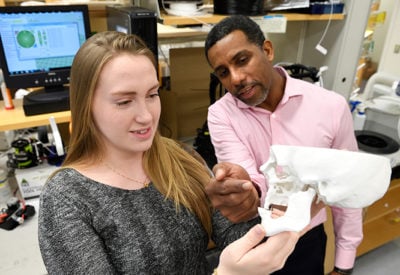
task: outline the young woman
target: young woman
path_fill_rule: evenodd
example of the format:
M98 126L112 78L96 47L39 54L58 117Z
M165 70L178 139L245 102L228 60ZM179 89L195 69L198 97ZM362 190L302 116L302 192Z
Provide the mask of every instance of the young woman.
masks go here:
M250 274L270 272L280 267L292 250L298 238L298 233L286 232L268 239L263 245L258 245L266 233L259 224L242 237L259 219L234 225L212 209L205 192L205 185L211 180L206 166L190 154L174 141L160 136L157 130L161 111L154 56L139 37L115 32L102 32L88 39L78 52L72 65L70 91L72 130L68 152L62 168L50 178L41 195L39 219L39 240L42 256L49 274L208 274L212 272L206 258L207 246L211 238L219 247L224 247L233 241L241 238L223 251L218 269L218 274Z

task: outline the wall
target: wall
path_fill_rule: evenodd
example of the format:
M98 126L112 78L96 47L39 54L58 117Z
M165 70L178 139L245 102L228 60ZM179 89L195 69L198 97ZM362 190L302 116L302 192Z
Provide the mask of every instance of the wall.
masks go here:
M361 47L364 36L364 32L367 22L369 14L369 10L372 0L345 0L345 20L331 22L327 33L321 44L329 51L326 57L315 50L315 46L319 41L323 34L326 24L321 24L321 22L308 22L306 39L303 54L303 64L308 60L312 61L315 67L328 66L328 70L324 75L324 86L337 92L348 98L352 90L361 51Z
M287 21L286 33L271 33L266 35L272 42L273 46L275 50L274 63L302 63L302 59L299 59L298 53L301 47L302 35L301 31L307 23L303 21ZM308 59L302 64L307 65L311 65ZM324 22L323 20L319 22Z
M385 11L386 13L386 18L384 23L382 24L378 24L375 28L375 30L373 34L374 46L374 50L371 56L373 62L375 62L379 63L381 59L384 50L386 37L387 37L387 34L390 27L393 16L393 8L395 4L395 1L391 0L380 0L379 11Z
M382 71L397 75L398 75L400 79L400 53L395 53L394 50L396 45L400 45L400 1L394 1L393 8L392 6L393 11L388 31L384 45L383 51L380 62L378 67L378 71Z

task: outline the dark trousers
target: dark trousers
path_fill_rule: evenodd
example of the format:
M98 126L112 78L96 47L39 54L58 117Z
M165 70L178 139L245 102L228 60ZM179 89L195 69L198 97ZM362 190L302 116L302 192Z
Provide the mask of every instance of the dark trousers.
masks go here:
M288 258L284 266L281 270L271 273L274 275L324 275L324 267L325 253L327 237L322 224L307 232L304 236L302 236L299 240L292 254Z

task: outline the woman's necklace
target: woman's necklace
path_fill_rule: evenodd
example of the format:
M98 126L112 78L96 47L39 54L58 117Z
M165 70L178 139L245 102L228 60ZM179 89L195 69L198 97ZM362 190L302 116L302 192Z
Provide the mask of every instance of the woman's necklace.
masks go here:
M129 177L123 174L122 174L116 170L110 165L107 162L103 161L103 162L107 168L111 170L113 172L121 177L133 182L138 183L142 185L146 188L149 186L149 180L147 176L145 178L143 181L140 181Z

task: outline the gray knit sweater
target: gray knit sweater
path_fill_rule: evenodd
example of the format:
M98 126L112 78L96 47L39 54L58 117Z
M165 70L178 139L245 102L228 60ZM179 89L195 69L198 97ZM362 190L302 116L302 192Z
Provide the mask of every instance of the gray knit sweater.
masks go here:
M61 171L47 183L41 194L39 214L39 240L40 248L45 265L49 274L209 274L210 270L205 255L208 241L207 234L196 217L186 209L182 207L180 212L176 212L173 202L164 198L151 183L148 188L130 191L117 188L102 184L85 177L73 169L66 169ZM215 212L213 216L213 238L218 246L223 247L244 234L253 225L257 223L258 219L245 223L234 225Z

